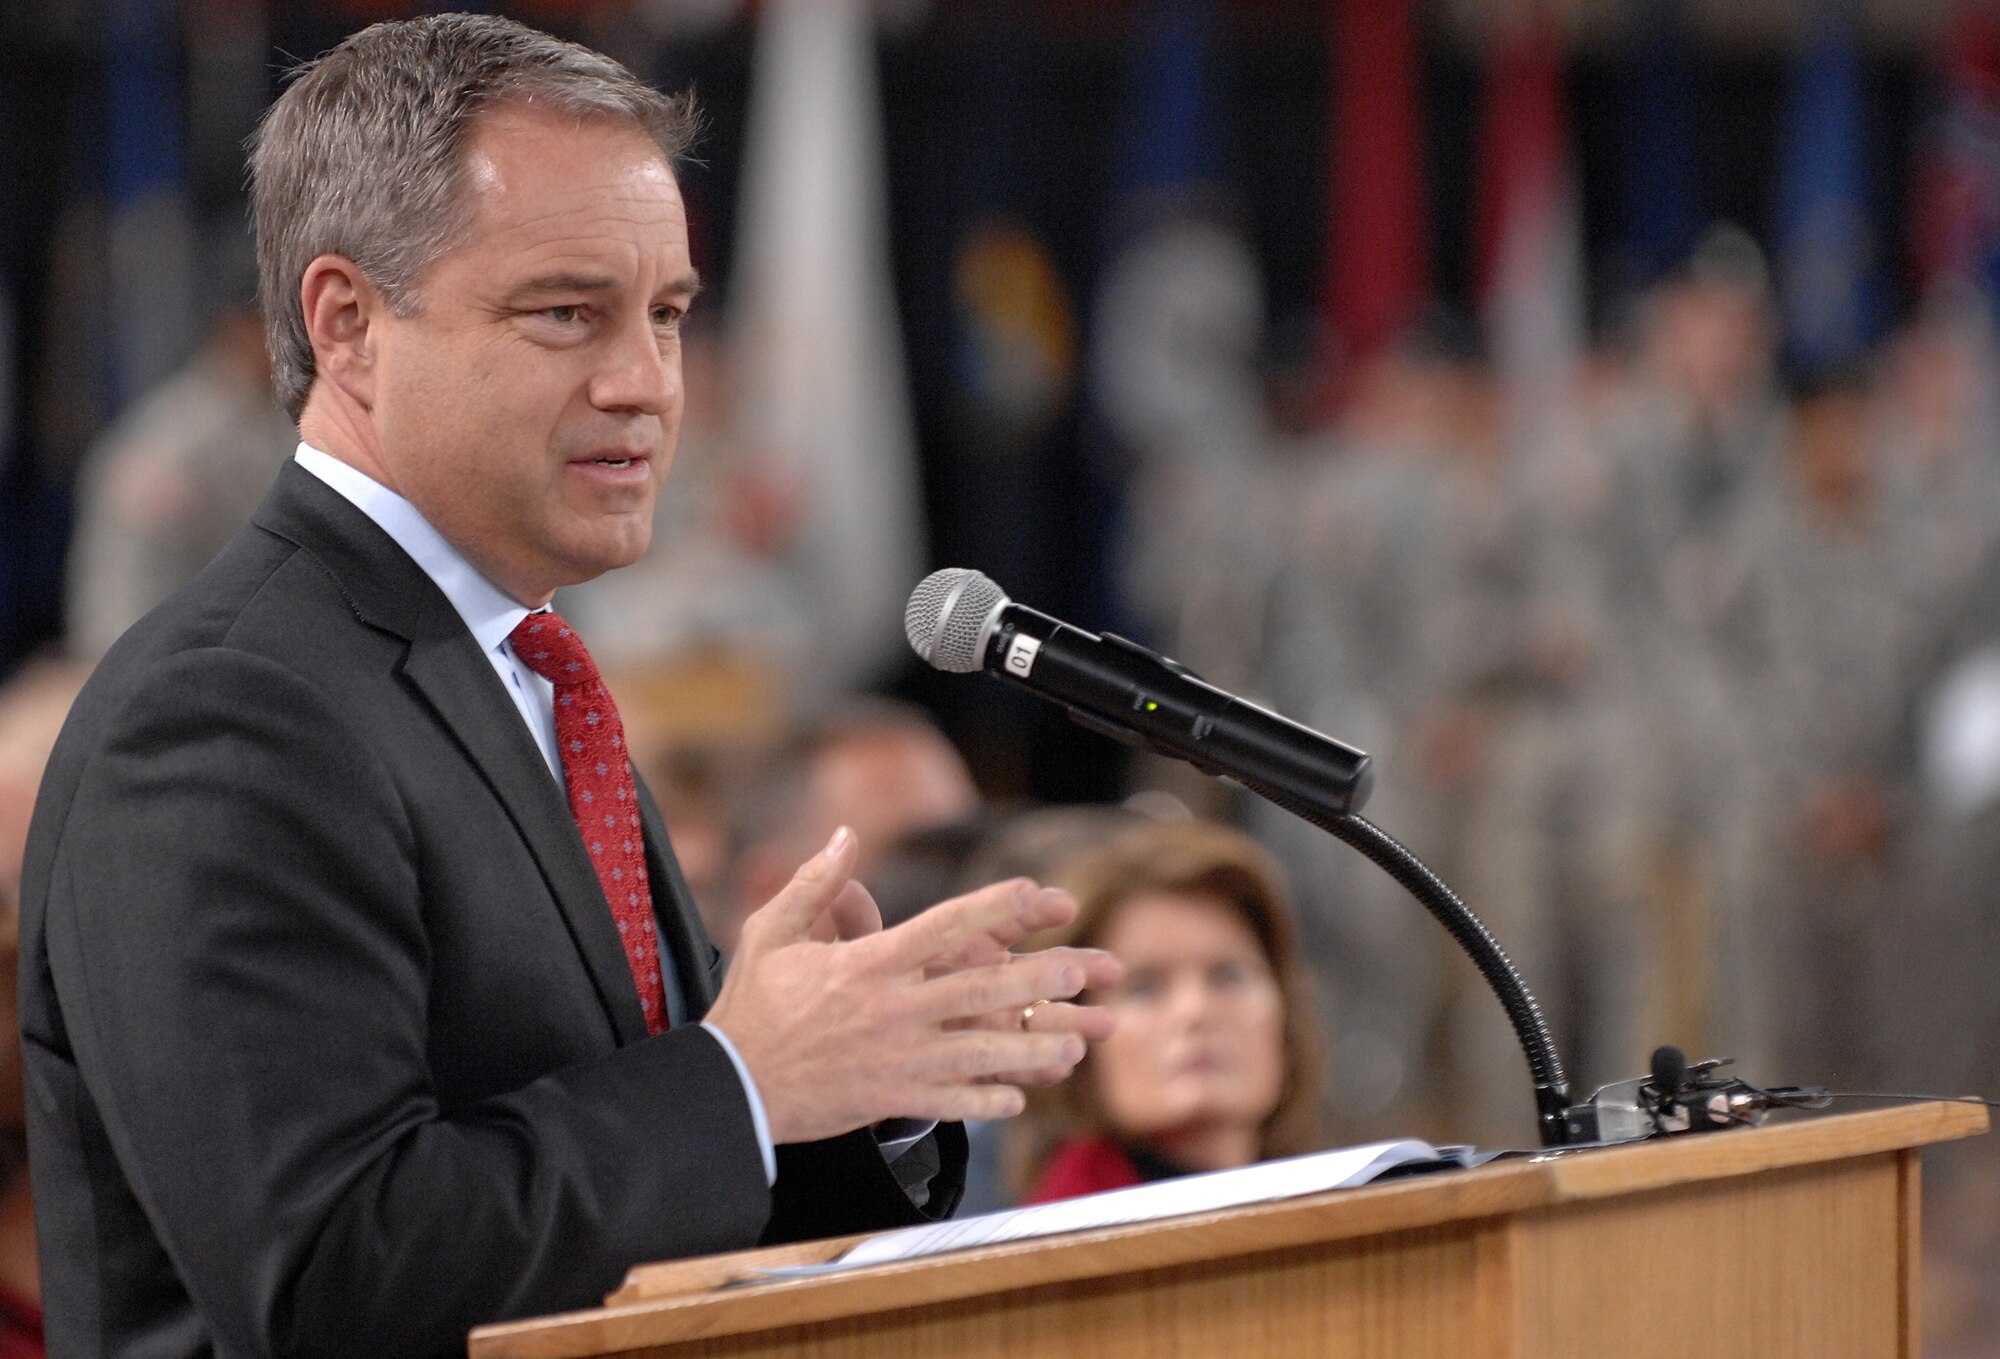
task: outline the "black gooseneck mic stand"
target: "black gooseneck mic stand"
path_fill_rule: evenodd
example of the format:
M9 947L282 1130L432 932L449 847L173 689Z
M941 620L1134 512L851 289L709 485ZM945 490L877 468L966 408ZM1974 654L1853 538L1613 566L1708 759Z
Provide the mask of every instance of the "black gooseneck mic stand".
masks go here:
M1255 783L1243 783L1245 787L1354 848L1396 880L1437 920L1471 959L1500 1002L1527 1059L1533 1081L1540 1142L1545 1148L1596 1139L1594 1133L1577 1126L1570 1117L1570 1090L1564 1068L1538 1004L1517 969L1482 922L1438 876L1391 836L1356 813L1328 813L1308 806L1301 801Z

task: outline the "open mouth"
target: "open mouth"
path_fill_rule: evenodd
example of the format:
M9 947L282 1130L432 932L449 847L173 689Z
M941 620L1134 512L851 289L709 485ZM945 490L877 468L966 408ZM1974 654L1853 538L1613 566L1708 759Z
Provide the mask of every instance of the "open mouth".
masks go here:
M615 468L629 467L635 461L630 458L615 459L605 458L600 458L592 460L598 465Z

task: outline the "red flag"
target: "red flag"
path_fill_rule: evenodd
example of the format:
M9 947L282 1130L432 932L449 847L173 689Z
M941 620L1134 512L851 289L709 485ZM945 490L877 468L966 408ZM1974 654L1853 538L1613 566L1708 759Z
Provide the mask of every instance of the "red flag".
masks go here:
M1503 22L1496 36L1482 140L1477 225L1479 299L1494 363L1507 400L1509 435L1518 447L1555 448L1570 414L1569 399L1584 340L1584 290L1580 210L1567 156L1557 32L1545 16Z
M1537 19L1519 27L1509 25L1498 36L1488 84L1486 116L1482 132L1476 238L1479 294L1488 303L1503 281L1505 253L1520 246L1516 232L1547 233L1567 177L1560 75L1560 56L1555 33L1546 20Z
M1330 190L1323 312L1330 333L1338 338L1340 367L1346 371L1371 357L1408 324L1429 296L1428 226L1423 183L1415 20L1412 0L1351 0L1333 7L1329 31L1335 75L1331 121Z
M1987 8L1960 3L1941 42L1942 107L1917 158L1911 201L1910 257L1919 281L1926 289L1947 278L1990 290L1995 282L1995 263L2000 260L2000 15Z

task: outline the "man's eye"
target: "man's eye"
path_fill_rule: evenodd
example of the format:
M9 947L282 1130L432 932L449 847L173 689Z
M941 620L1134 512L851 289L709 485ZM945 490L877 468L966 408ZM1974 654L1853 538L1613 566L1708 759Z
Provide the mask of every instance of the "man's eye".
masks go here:
M573 304L566 304L546 308L543 313L556 323L566 325L580 318L581 312L580 306Z
M678 327L685 313L682 308L665 304L653 308L652 315L655 326L665 329L673 329Z

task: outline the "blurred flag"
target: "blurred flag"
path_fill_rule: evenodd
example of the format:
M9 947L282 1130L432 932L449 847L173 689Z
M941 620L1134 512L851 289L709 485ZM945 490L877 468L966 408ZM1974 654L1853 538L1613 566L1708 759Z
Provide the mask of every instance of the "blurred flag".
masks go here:
M1097 408L1127 450L1142 457L1225 463L1261 437L1261 395L1255 382L1264 331L1261 269L1248 245L1224 213L1220 149L1212 122L1212 12L1205 0L1153 0L1144 7L1127 70L1112 181L1110 252L1094 298L1091 362Z
M1640 0L1635 8L1626 107L1620 256L1625 276L1617 281L1628 289L1643 289L1661 280L1686 259L1705 223L1697 183L1692 46L1685 0Z
M111 312L106 324L111 347L110 390L113 411L178 368L192 347L193 227L187 193L182 104L178 74L178 7L174 0L108 0L105 29L108 114L109 263Z
M1939 108L1927 129L1912 180L1910 259L1918 280L1927 292L1951 283L1976 289L1991 310L2000 315L2000 17L1990 7L1961 3L1944 32L1939 55Z
M1495 370L1502 385L1510 446L1555 455L1563 454L1573 429L1572 390L1585 343L1585 286L1580 205L1566 147L1558 36L1552 24L1538 12L1534 16L1501 22L1495 34L1482 137L1476 224L1480 305Z
M1220 155L1211 126L1212 80L1210 47L1214 22L1207 0L1147 0L1134 20L1137 36L1125 74L1125 92L1117 128L1118 152L1111 174L1114 199L1169 191L1217 176Z
M1046 55L1024 32L1016 7L1006 0L988 0L971 8L967 57L958 77L961 99L952 119L965 133L941 152L955 163L949 186L928 198L949 216L932 229L949 232L949 405L956 445L975 462L997 471L977 494L1017 501L1007 523L990 524L1007 566L1036 571L1033 520L1046 514L1028 464L1045 453L1045 439L1072 411L1077 365L1076 324L1066 282L1036 221L1047 195L1047 180L1038 171L1037 118L1047 118L1020 73ZM1058 456L1073 461L1067 442Z
M1824 375L1859 361L1879 328L1876 245L1870 205L1861 80L1851 0L1819 0L1806 13L1784 117L1776 228L1780 304L1787 360L1802 377Z
M921 150L939 167L928 179L932 190L911 202L908 238L919 294L946 305L914 302L913 325L924 326L929 375L928 433L943 454L931 464L941 560L975 562L1024 597L1063 599L1068 588L1067 566L1090 559L1097 542L1074 485L1082 472L1076 453L1078 342L1073 303L1063 268L1051 253L1046 221L1067 209L1041 166L1051 111L1022 73L1049 58L1048 38L1023 24L1013 0L982 0L965 14L964 56L941 134Z
M985 457L1011 460L1048 433L1068 404L1076 368L1074 323L1065 285L1037 235L1018 217L996 213L977 217L960 236L954 261L953 298L957 332L953 368L957 412L975 452Z
M1279 512L1289 485L1274 458L1261 375L1267 326L1261 263L1236 224L1220 151L1211 5L1193 0L1155 0L1143 8L1127 72L1116 182L1124 192L1111 211L1115 234L1093 298L1091 357L1094 405L1126 468L1115 574L1135 629L1225 683L1245 683L1265 648L1261 629L1270 582L1287 546Z
M1329 22L1334 82L1331 116L1330 191L1325 256L1323 318L1339 349L1325 369L1335 375L1369 359L1411 321L1430 293L1414 0L1351 0L1333 8Z
M890 265L884 158L873 32L866 0L771 0L763 9L754 54L728 313L739 445L789 483L803 512L795 555L819 621L806 684L839 687L862 684L902 657L901 616L908 592L923 571L923 537L912 419Z

